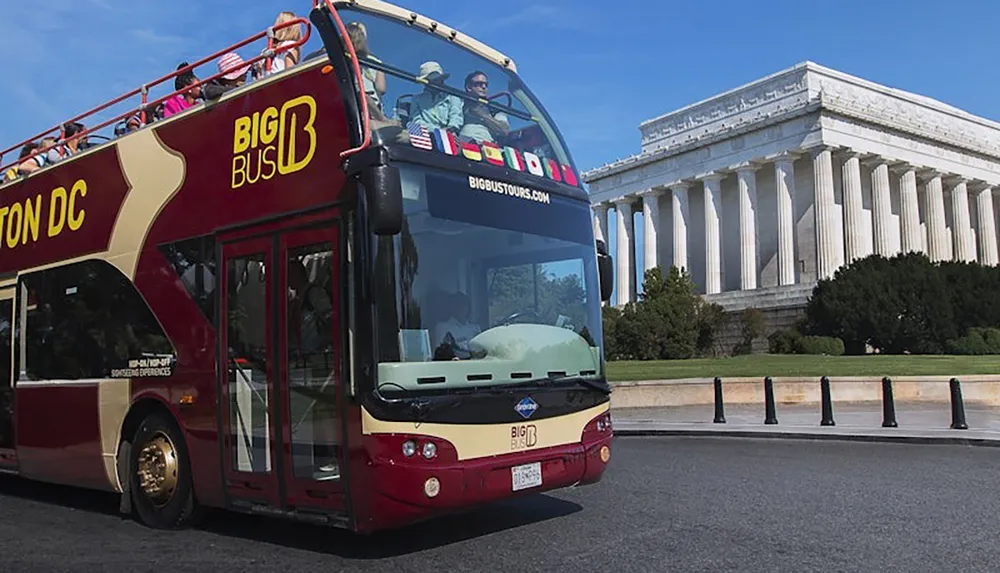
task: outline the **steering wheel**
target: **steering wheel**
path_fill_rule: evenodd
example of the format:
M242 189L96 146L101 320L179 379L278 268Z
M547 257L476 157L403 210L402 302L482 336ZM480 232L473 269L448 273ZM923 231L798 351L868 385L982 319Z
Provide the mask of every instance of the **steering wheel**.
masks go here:
M514 321L525 316L529 316L533 318L537 321L540 321L541 317L534 309L527 309L527 310L516 312L512 314L497 324L505 326L510 324Z

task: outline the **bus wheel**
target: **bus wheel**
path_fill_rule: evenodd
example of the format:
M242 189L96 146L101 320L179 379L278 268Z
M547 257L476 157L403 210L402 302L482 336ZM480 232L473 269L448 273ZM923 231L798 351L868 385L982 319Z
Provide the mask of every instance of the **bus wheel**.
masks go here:
M138 428L130 449L129 475L132 504L141 521L148 526L160 529L176 529L190 524L195 516L196 508L188 456L185 443L172 419L160 413L154 413L147 417Z

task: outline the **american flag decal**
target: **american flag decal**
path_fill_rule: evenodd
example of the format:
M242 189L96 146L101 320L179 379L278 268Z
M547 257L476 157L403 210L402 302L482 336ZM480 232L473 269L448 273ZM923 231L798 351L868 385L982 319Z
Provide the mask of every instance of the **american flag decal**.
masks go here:
M433 147L430 135L427 129L423 126L419 124L414 123L409 126L408 131L411 143L413 146L421 149L432 150Z

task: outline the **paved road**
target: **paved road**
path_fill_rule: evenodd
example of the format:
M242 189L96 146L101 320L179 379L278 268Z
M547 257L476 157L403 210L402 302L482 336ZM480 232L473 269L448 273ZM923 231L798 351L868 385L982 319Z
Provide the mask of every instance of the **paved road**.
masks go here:
M997 449L953 446L750 440L735 438L617 438L613 463L605 481L595 486L501 504L477 512L370 538L264 518L215 513L201 529L175 533L155 533L117 515L115 498L61 487L35 485L9 478L0 478L0 569L7 571L246 571L250 570L403 572L452 571L610 571L619 572L824 571L996 571L1000 558L1000 453Z

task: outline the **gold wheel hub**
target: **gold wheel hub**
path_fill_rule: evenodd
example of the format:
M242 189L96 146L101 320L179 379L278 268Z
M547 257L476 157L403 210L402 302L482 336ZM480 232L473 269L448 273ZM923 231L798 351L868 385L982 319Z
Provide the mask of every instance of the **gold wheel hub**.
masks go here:
M145 445L141 451L138 460L137 477L142 491L154 504L162 505L169 501L177 487L178 479L178 466L176 450L168 437L162 434L158 434Z

